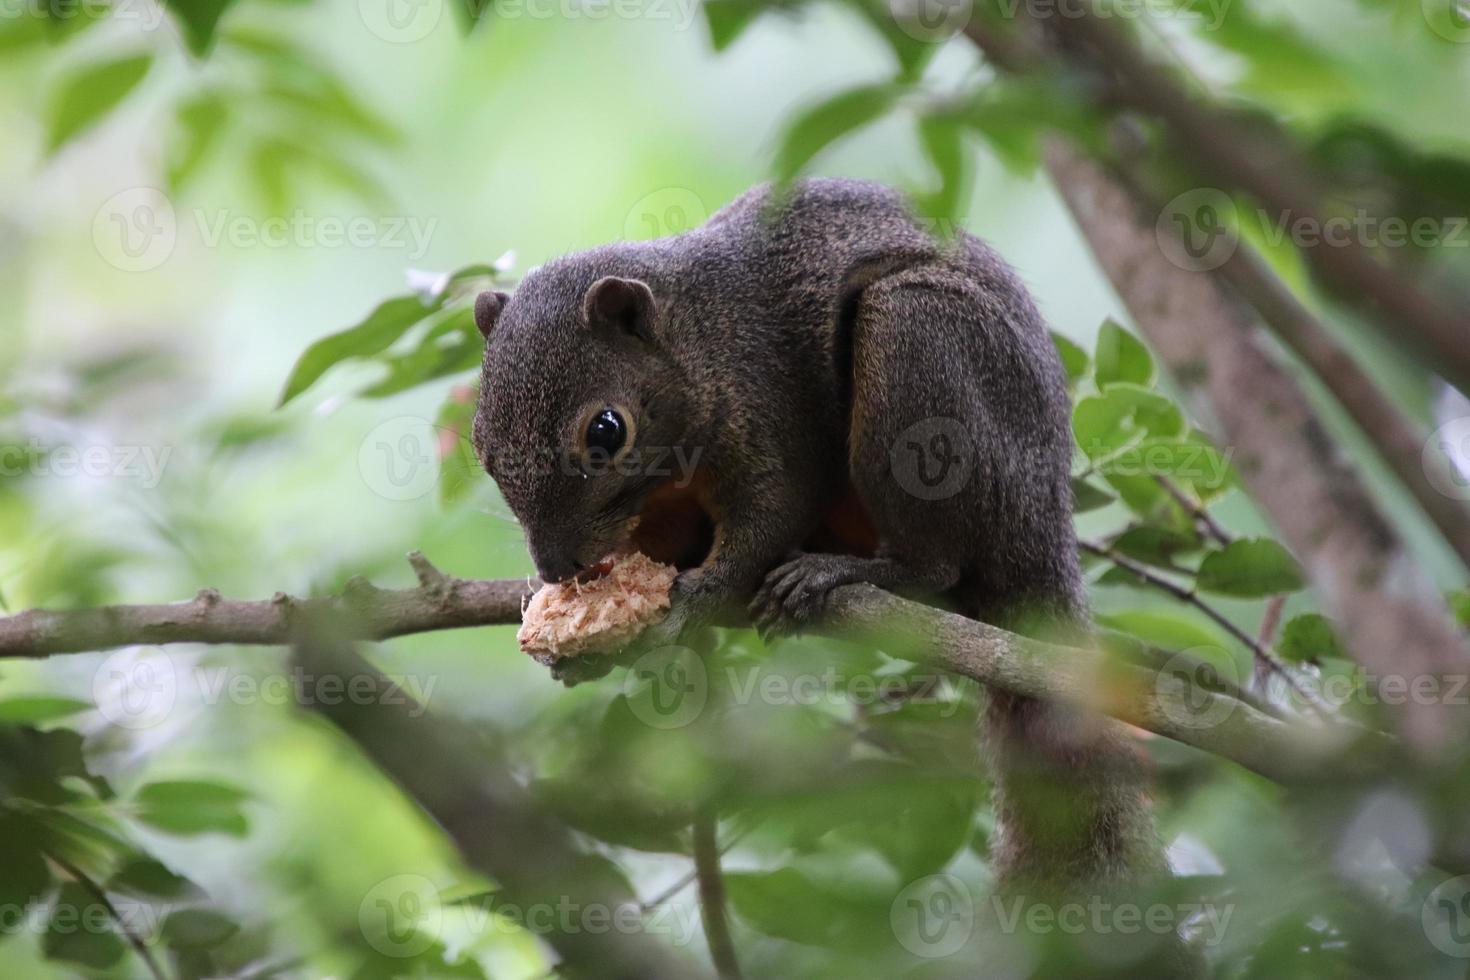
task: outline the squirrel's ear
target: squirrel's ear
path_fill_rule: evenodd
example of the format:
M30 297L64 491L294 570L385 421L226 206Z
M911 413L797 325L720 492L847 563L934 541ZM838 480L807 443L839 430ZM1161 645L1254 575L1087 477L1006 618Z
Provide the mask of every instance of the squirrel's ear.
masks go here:
M490 333L503 308L510 298L508 294L500 291L484 291L477 296L474 307L474 317L476 325L483 336L488 339Z
M583 306L584 317L589 326L595 329L609 329L633 336L649 343L654 342L653 327L655 304L651 289L640 280L606 276L596 281L585 294Z

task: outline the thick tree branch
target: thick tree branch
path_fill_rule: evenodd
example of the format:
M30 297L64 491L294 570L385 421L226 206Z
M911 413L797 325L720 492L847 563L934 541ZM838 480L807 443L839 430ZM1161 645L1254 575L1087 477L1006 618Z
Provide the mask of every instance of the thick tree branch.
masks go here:
M1234 463L1254 497L1274 520L1321 595L1325 610L1342 624L1345 640L1357 659L1378 676L1448 684L1470 671L1470 659L1436 590L1377 508L1292 378L1264 353L1249 331L1253 322L1209 274L1189 271L1172 264L1157 246L1154 218L1120 180L1062 140L1053 140L1047 151L1047 167L1098 260L1135 320L1182 388L1193 410L1235 454ZM1412 743L1423 750L1460 751L1465 719L1441 699L1402 706L1402 724Z
M1253 196L1274 213L1308 221L1318 228L1327 227L1321 190L1298 150L1283 139L1263 139L1258 132L1246 130L1236 117L1188 94L1173 71L1150 56L1116 19L1104 19L1082 8L1065 17L1035 15L1065 41L1069 54L1083 52L1109 81L1108 94L1164 122L1176 148L1214 179ZM1343 244L1302 250L1306 260L1325 282L1345 295L1358 298L1392 340L1409 340L1435 370L1446 374L1461 390L1470 389L1470 316L1406 279L1402 271L1385 264L1360 242L1349 240Z
M1333 766L1367 773L1389 744L1342 726L1309 725L1276 718L1225 694L1195 689L1179 677L1105 659L1098 651L1043 643L861 585L839 588L833 595L826 632L836 635L875 632L892 641L890 650L1019 695L1077 703L1231 760L1267 777L1281 780L1316 779ZM386 638L420 632L520 622L521 601L535 582L517 580L479 581L445 577L445 582L403 590L382 590L359 579L341 596L231 603L214 594L180 604L55 611L35 610L0 619L0 657L35 657L140 644L213 643L286 645L294 642L300 625L326 615L340 622L345 639ZM1368 737L1369 751L1339 757L1344 738Z
M559 954L558 976L610 980L700 977L704 972L668 950L646 931L622 925L625 916L640 917L640 904L605 859L581 850L569 828L537 804L516 780L501 757L480 733L445 719L415 713L410 697L354 652L351 636L358 630L340 612L317 609L297 621L293 629L296 655L313 674L350 677L355 687L369 681L376 698L312 699L303 706L322 714L443 828L469 865L492 878L508 903L522 909L527 924ZM587 929L585 914L620 924L613 929Z

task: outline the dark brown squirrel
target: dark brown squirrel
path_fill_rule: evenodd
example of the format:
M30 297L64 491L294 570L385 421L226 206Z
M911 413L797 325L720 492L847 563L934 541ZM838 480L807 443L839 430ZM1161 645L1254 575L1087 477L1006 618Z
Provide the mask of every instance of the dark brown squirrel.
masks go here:
M1024 632L1079 637L1088 625L1072 517L1070 409L1064 374L1042 317L1017 276L989 245L963 231L944 241L929 233L898 192L864 181L820 178L779 191L757 186L690 232L652 241L616 243L557 259L531 272L511 295L487 291L476 300L475 321L488 340L472 441L521 525L541 579L555 583L583 573L628 542L679 567L670 615L643 643L672 643L692 627L726 620L740 604L764 635L801 629L821 615L828 592L845 583L867 582L895 592L940 598L970 617ZM992 862L1003 880L1053 885L1113 882L1163 869L1163 857L1145 801L1142 765L1117 728L1064 708L995 691L986 710L1001 828ZM650 465L675 450L698 467L674 480L668 466Z

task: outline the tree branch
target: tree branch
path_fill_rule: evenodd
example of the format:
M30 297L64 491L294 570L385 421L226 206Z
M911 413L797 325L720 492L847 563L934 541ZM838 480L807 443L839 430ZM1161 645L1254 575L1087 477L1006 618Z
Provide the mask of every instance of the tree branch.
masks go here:
M702 920L711 956L721 980L739 980L741 973L730 933L724 884L721 868L721 853L717 843L718 815L713 806L702 806L697 809L693 823L693 855L697 879Z
M1251 195L1276 214L1297 216L1323 229L1328 224L1318 210L1324 196L1297 148L1284 138L1263 139L1258 132L1245 130L1232 115L1190 95L1170 69L1154 60L1119 24L1081 8L1068 17L1039 17L1069 43L1068 53L1082 52L1107 76L1109 95L1163 121L1178 150L1215 179ZM1470 318L1460 309L1427 292L1384 263L1362 244L1351 240L1339 246L1303 249L1304 257L1323 280L1344 295L1356 297L1377 319L1382 330L1395 342L1406 336L1424 356L1432 369L1445 373L1462 391L1470 388Z
M1142 728L1232 760L1267 777L1282 780L1318 778L1339 754L1343 738L1368 737L1370 750L1336 761L1367 773L1390 743L1340 726L1308 725L1276 718L1225 694L1194 689L1176 675L1157 676L1147 668L1112 662L1094 650L1047 644L859 584L834 591L824 632L834 635L873 632L892 640L889 650L1022 696L1061 700L1109 714ZM385 591L358 579L341 596L235 603L218 597L168 605L119 606L65 611L35 610L0 619L0 657L37 657L141 644L212 643L284 645L294 643L299 626L325 615L339 622L344 640L377 639L438 630L519 623L522 599L534 588L534 580L469 580L446 577L447 584L437 596L424 588Z
M293 624L301 618L333 612L344 614L344 621L352 624L354 639L379 640L428 631L519 622L522 605L537 586L534 580L481 581L446 577L416 551L409 556L421 584L416 589L379 589L360 577L352 578L340 596L298 598L279 593L267 601L226 601L214 589L202 589L192 601L158 605L127 605L63 611L31 610L0 619L0 658L41 658L55 654L101 650L126 645L188 642L213 644L284 645L291 641Z
M481 733L458 723L416 712L411 698L356 653L351 638L357 629L337 611L318 609L296 622L293 639L297 656L313 674L349 677L355 688L370 682L374 697L307 700L302 706L319 713L355 742L364 754L442 827L469 865L492 878L560 957L558 975L577 979L630 980L700 977L704 972L664 948L647 932L619 927L608 930L586 928L581 914L594 909L606 920L641 912L638 901L607 860L581 850L569 828L534 801Z
M1470 671L1470 659L1432 582L1376 507L1293 379L1263 352L1249 332L1253 322L1210 275L1175 267L1157 246L1154 218L1123 182L1065 142L1054 139L1045 153L1049 172L1102 267L1142 331L1180 385L1191 408L1236 453L1235 464L1253 497L1270 514L1321 596L1325 611L1343 625L1343 636L1358 661L1379 675L1449 683ZM1402 705L1399 725L1415 747L1425 752L1462 752L1465 719L1442 699Z
M1079 541L1079 546L1085 551L1104 558L1150 585L1197 609L1249 649L1258 668L1268 670L1278 676L1306 703L1321 713L1323 707L1303 688L1286 665L1269 649L1237 626L1220 612L1193 592L1153 572L1144 565L1131 559L1112 548L1091 541Z

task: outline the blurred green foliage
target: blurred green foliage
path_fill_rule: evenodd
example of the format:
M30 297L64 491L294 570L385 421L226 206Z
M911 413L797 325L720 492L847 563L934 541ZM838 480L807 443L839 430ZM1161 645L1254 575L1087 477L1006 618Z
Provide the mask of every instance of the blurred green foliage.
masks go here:
M997 78L965 42L898 5L706 2L692 37L676 3L596 22L585 7L460 3L426 32L363 5L169 0L161 11L122 0L87 7L50 0L0 15L1 71L42 84L0 102L18 135L2 153L0 280L18 299L0 314L0 599L9 610L182 596L207 583L238 594L334 591L354 572L407 581L398 553L418 546L456 574L505 577L528 571L517 533L465 445L480 343L469 309L476 290L514 279L514 247L534 261L615 236L681 231L755 179L835 169L904 184L939 231L965 220L1017 260L1050 311L1075 397L1076 493L1097 617L1113 654L1245 684L1255 667L1249 644L1271 602L1286 606L1273 649L1318 688L1335 679L1344 715L1379 726L1380 707L1287 555L1240 492L1231 454L1182 410L1142 342L1106 313L1117 308L1037 175L1043 134L1057 128L1095 146L1100 119L1073 79ZM982 692L894 655L858 646L727 633L703 659L560 691L497 629L400 640L371 653L432 709L483 728L544 807L617 862L647 906L641 927L695 962L704 956L687 875L693 812L716 805L737 949L748 976L816 976L1136 975L1149 947L1136 933L1094 949L1065 928L1021 928L990 900L988 775L975 738ZM550 966L535 923L464 866L432 824L337 735L296 709L285 654L224 646L5 664L0 686L0 962L8 976L545 976ZM1177 875L1163 891L1114 896L1198 937L1218 976L1460 976L1465 969L1435 916L1439 875L1425 866L1433 803L1409 787L1331 787L1306 802L1186 747L1139 735L1157 774L1157 809ZM1284 132L1310 150L1340 208L1447 221L1467 213L1467 26L1452 4L1158 2L1138 29L1262 132ZM1240 229L1365 355L1377 378L1422 416L1430 401L1426 372L1312 287L1296 250L1240 202ZM111 194L165 187L176 244L160 265L137 269L106 245ZM1448 586L1461 584L1423 522L1364 453L1364 469ZM376 238L349 258L305 232L342 216L371 218ZM388 246L390 219L417 214L448 224L426 255ZM1463 276L1466 256L1441 246L1407 250L1434 277ZM246 219L251 241L204 242L215 211ZM64 475L60 452L106 447L100 473ZM260 232L304 212L280 249ZM1199 186L1186 167L1154 161L1181 189ZM129 208L124 231L162 220ZM1324 400L1334 431L1362 448ZM1284 709L1297 695L1267 687Z

